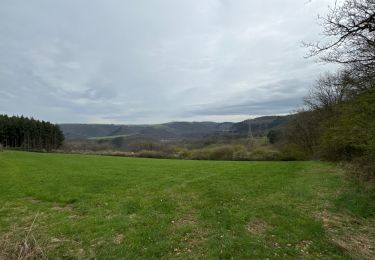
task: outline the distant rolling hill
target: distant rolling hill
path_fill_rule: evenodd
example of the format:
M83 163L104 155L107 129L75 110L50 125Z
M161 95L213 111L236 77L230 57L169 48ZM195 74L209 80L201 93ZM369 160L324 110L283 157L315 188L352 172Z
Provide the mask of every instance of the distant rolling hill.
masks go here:
M95 124L59 124L64 134L66 139L97 139L106 137L137 136L141 136L153 138L176 138L200 136L220 132L230 131L233 123L198 122L170 122L170 123L150 125L117 125Z
M212 134L225 133L238 134L240 135L248 133L250 124L253 134L265 134L271 129L280 127L287 122L290 116L266 116L253 119L249 120L247 120L237 123L226 122L222 123L210 122L171 122L162 124L146 125L126 125L104 124L59 124L64 134L66 139L107 139L121 137L139 137L160 139L183 138L189 138L200 137Z
M267 134L269 130L273 129L277 129L282 127L286 125L289 120L294 116L292 115L287 115L285 116L268 116L260 117L253 119L247 120L237 123L233 124L231 129L233 133L238 134L247 134L249 133L249 129L251 126L251 132L254 134Z

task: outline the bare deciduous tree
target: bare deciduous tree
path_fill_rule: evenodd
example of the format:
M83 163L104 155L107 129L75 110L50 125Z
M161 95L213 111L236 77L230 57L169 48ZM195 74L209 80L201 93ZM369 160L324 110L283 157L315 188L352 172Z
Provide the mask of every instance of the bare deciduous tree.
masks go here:
M303 149L308 157L314 156L316 146L319 144L320 132L320 120L319 116L320 114L313 111L305 110L301 110L296 114L295 114L289 123L286 129L285 134L286 139L289 143L294 144Z
M323 29L323 34L326 38L323 42L304 44L310 48L310 52L309 56L319 56L322 61L349 65L352 69L363 72L366 71L373 71L375 68L375 0L345 0L342 4L331 7L329 14L325 17L320 17Z
M344 71L340 71L334 74L327 73L319 78L311 89L307 97L304 98L304 102L309 108L313 110L320 109L329 110L335 105L340 103L345 100L349 96L351 91L353 87L353 82L349 72Z

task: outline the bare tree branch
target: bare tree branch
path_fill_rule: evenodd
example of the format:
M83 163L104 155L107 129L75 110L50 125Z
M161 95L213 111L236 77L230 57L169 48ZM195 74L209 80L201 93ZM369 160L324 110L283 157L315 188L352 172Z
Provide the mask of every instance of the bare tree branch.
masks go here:
M357 68L361 67L365 70L375 70L375 0L345 0L339 7L336 2L334 6L330 8L329 14L325 17L320 17L323 28L323 34L326 38L327 42L308 43L304 43L304 46L308 47L310 51L307 57L318 56L322 61L326 62L342 64L349 67L352 66Z

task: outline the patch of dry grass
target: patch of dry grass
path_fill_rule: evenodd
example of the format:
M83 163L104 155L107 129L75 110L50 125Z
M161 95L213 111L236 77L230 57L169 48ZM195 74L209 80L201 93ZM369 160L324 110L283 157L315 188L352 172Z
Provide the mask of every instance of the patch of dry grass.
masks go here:
M268 224L264 221L260 219L252 219L252 220L248 222L246 226L246 230L251 234L257 236L262 235L266 232L268 228Z
M375 227L374 223L369 223L369 221L365 219L351 216L346 214L335 214L325 211L316 215L322 221L324 226L332 241L334 243L346 251L350 256L361 259L374 259L375 251Z
M11 230L0 236L0 260L10 260L14 259L21 260L46 259L48 259L44 252L40 244L38 243L34 229L38 215L38 213L34 218L29 227L22 227L24 228L13 226Z

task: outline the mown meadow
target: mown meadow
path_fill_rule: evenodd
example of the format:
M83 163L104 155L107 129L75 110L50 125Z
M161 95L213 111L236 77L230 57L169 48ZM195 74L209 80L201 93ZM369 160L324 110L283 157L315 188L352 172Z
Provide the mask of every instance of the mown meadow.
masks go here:
M248 162L171 160L83 155L0 151L0 259L22 258L28 255L44 258L87 259L152 259L156 258L207 259L260 259L297 258L309 259L324 258L328 259L369 258L374 255L374 192L347 179L341 169L334 164L312 161L300 162Z

